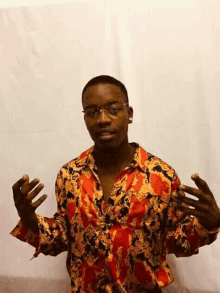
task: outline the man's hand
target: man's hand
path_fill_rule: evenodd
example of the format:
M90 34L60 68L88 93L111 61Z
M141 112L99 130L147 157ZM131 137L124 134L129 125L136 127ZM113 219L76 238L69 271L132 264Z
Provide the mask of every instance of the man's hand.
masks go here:
M194 207L192 208L183 207L182 205L178 206L178 209L189 215L192 215L198 218L199 222L208 230L212 230L212 229L220 227L220 211L213 195L207 184L204 180L200 178L197 173L191 176L194 181L198 188L198 189L194 188L184 185L180 185L177 198L182 202L188 205ZM198 198L198 201L184 196L184 191Z
M44 185L43 184L39 184L33 191L31 191L40 181L39 179L35 179L29 183L29 176L27 175L23 175L23 177L16 182L12 187L14 200L16 208L20 217L23 221L28 223L32 222L36 222L36 216L35 211L40 204L47 198L47 195L45 194L39 198L36 202L32 203L32 201L37 195L44 187Z

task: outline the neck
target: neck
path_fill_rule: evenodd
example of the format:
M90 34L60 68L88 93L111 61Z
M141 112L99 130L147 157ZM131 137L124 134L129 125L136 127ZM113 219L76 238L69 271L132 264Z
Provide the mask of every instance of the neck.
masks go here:
M115 148L103 149L99 148L95 145L95 149L94 158L95 156L96 165L101 168L111 168L116 169L124 163L132 158L134 153L134 148L128 144L128 139L124 140L121 145Z

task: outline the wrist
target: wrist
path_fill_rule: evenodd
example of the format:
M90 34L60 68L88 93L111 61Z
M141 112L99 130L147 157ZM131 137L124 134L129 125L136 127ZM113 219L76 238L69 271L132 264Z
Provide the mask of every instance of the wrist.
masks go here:
M38 230L38 221L37 216L35 213L24 217L21 217L21 221L23 225L29 229L30 229L37 232Z

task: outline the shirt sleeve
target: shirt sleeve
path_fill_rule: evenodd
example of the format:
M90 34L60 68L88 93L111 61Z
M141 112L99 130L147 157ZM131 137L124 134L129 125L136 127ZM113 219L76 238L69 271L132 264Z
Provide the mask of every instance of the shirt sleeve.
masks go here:
M64 186L64 182L62 176L62 168L58 173L55 185L55 192L57 204L57 211L52 218L45 217L37 215L38 222L39 234L25 227L20 220L14 229L9 233L18 239L31 245L36 248L36 250L32 258L37 257L41 252L45 255L50 255L55 256L64 251L68 250L69 243L67 234L68 234L67 226L66 213L65 204L66 206L66 195Z
M173 179L171 188L171 192L170 203L167 212L166 229L163 247L165 253L168 254L174 253L178 257L183 257L190 256L194 254L198 254L199 252L198 248L202 246L210 244L216 240L220 228L214 229L210 231L206 230L200 223L198 219L195 217L190 216L181 211L177 207L177 199L173 197L172 192L177 190L181 183L179 178L175 172ZM189 207L184 202L183 206Z

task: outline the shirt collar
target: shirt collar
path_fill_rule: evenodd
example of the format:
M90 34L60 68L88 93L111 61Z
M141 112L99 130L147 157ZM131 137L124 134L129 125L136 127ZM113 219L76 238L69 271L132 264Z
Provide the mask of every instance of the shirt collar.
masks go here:
M140 169L144 172L146 172L148 163L148 159L149 155L138 143L134 142L130 144L136 147L136 149L133 158L129 166L129 167L134 168L140 167ZM82 166L87 166L96 173L97 173L97 168L95 164L95 161L93 153L94 151L94 145L80 155L77 159L77 161L76 163L81 165Z

